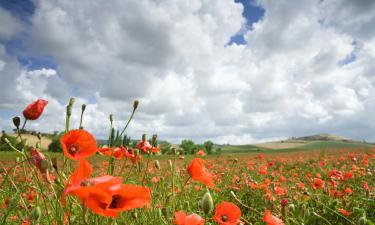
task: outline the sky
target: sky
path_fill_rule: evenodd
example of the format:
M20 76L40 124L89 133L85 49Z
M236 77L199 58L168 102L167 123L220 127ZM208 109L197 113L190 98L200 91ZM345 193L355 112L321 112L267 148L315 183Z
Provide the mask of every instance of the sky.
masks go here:
M218 143L243 144L261 142L322 133L330 133L360 140L375 141L375 86L375 1L371 0L237 0L233 1L199 0L176 1L172 0L112 0L108 1L92 0L69 1L65 0L0 0L0 129L9 131L13 128L11 118L16 115L22 116L22 112L26 105L40 97L49 101L41 119L29 122L26 129L50 132L64 129L66 103L72 95L76 98L72 119L72 127L78 127L81 104L87 104L83 126L98 138L106 138L109 128L109 114L114 114L115 128L122 129L131 112L134 99L141 102L127 133L134 138L139 138L144 133L151 135L157 132L159 139L178 143L183 139L191 139L198 143L208 140Z

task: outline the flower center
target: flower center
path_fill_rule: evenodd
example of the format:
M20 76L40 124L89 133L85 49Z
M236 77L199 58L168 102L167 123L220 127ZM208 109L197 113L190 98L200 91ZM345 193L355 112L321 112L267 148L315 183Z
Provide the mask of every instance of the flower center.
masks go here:
M80 186L90 186L93 184L91 183L87 180L83 180L82 182L81 180Z
M79 147L74 144L73 144L69 146L68 150L69 154L73 155L73 156L79 152Z
M225 215L222 215L221 218L223 222L226 222L228 219L229 218Z
M117 208L117 206L119 203L121 199L120 195L113 195L112 198L111 204L109 206L110 209Z

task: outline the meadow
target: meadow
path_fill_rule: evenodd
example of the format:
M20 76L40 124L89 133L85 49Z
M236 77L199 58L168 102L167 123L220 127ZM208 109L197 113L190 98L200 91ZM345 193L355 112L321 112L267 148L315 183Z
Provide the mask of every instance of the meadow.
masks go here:
M133 149L121 138L131 118L121 133L116 136L112 128L112 118L110 118L110 131L108 146L98 146L94 137L82 127L76 130L69 127L69 106L74 107L72 99L67 108L66 117L66 129L60 140L63 152L53 153L40 151L37 145L17 149L10 141L6 142L13 151L0 152L0 224L150 224L175 224L179 225L212 224L232 225L243 224L267 224L271 225L292 224L373 224L375 220L375 168L374 164L375 150L370 145L360 147L332 142L325 145L313 144L306 147L281 150L268 150L250 146L243 151L244 146L231 149L223 149L222 155L207 155L202 149L193 155L184 155L178 149L174 149L170 155L158 155L159 151L156 134L148 141L145 134ZM33 102L24 112L25 121L36 119L43 113L43 107ZM14 120L17 130L21 130L19 120ZM133 115L139 103L135 103L133 109ZM18 138L22 139L21 132Z

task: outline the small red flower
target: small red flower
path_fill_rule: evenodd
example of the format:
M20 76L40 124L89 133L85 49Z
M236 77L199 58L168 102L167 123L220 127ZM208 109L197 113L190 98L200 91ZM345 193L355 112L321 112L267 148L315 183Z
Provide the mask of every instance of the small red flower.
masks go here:
M221 225L236 225L240 222L241 214L239 207L232 203L228 202L221 202L216 208L215 214L213 218L213 220L217 222Z
M97 144L95 139L92 134L85 130L79 129L77 130L72 130L62 136L60 140L61 145L65 156L74 160L78 160L86 158L96 153L97 149Z
M200 150L196 152L196 155L199 156L204 156L207 154L202 150Z
M182 211L177 211L179 212L175 212L175 219L174 224L179 225L204 225L204 219L200 216L196 214L185 215L187 214L186 213Z
M339 210L338 208L338 212L339 212L344 215L347 216L349 216L351 213L344 209L340 208Z
M41 173L46 173L47 170L46 159L43 153L38 150L38 149L31 147L29 150L30 157L29 159L30 163L37 167Z
M205 162L206 163L203 159L198 158L194 158L191 163L188 167L187 169L192 179L203 183L209 187L214 187L213 176L207 169L205 166Z
M147 154L151 152L149 151L152 150L152 145L147 141L141 141L137 143L136 148Z
M284 225L283 221L280 219L276 217L271 214L270 210L266 210L263 218L263 221L267 223L267 225Z
M311 185L314 190L320 189L324 187L324 181L322 179L318 178L314 178L311 184Z
M23 112L23 115L25 119L30 120L34 120L38 119L43 112L44 108L48 103L48 101L42 99L38 99L38 100L33 102L26 107Z

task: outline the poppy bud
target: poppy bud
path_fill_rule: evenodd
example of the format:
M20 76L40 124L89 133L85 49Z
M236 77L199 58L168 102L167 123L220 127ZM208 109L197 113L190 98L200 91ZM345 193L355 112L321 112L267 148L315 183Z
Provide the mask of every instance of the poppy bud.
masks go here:
M295 205L293 204L289 204L288 208L290 212L291 210L291 212L295 211Z
M74 102L75 102L75 98L73 97L71 97L69 101L68 105L73 106Z
M142 141L146 141L146 134L142 134Z
M110 114L109 117L110 122L113 123L113 114Z
M40 142L37 142L36 144L36 148L40 149Z
M133 211L131 215L133 218L133 219L137 220L138 216L137 212Z
M86 108L86 104L82 104L81 111L82 109L82 114L84 112Z
M133 110L136 110L139 104L139 101L137 100L136 99L133 103Z
M169 217L169 209L164 207L161 209L161 210L164 217L167 218Z
M67 105L66 108L66 113L68 117L70 117L72 112L72 108L71 105Z
M288 204L288 199L284 198L281 200L281 204L283 208L284 207Z
M17 129L19 129L20 121L20 117L17 116L12 118L13 122L13 123Z
M214 205L213 204L213 200L211 195L209 191L207 191L202 198L201 203L201 207L203 210L203 211L206 215L210 213L213 209Z
M160 164L158 160L155 160L154 162L154 166L156 169L160 169Z
M171 170L173 170L173 164L171 160L168 160L168 164Z
M360 225L366 225L367 223L367 218L364 216L363 216L359 218L358 223Z
M20 158L18 157L17 156L15 160L17 164L18 163L20 162Z
M152 146L156 146L157 144L157 136L155 133L152 137L151 144Z
M38 206L34 208L31 213L31 217L30 217L32 221L37 222L38 222L41 216L41 210L39 206Z

